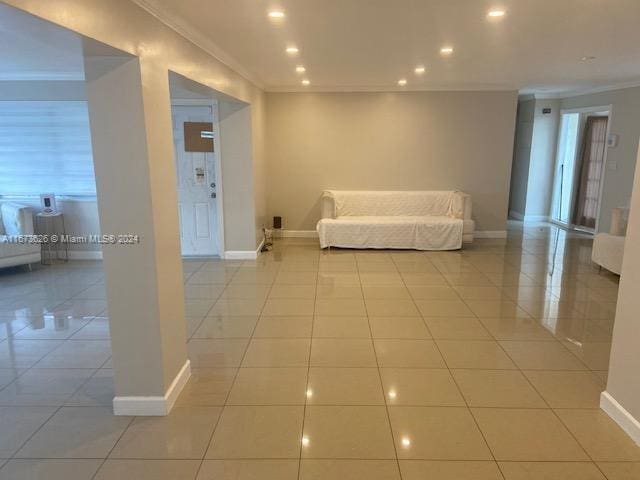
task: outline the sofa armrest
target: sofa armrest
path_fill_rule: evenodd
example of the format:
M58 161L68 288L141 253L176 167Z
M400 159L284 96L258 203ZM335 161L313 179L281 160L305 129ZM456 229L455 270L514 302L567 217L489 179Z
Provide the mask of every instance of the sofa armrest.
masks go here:
M610 234L616 236L622 236L626 235L626 231L629 214L629 207L619 207L612 209L610 232Z
M336 218L336 214L335 199L330 191L324 191L321 198L321 219L328 218Z
M456 218L461 218L464 220L472 220L472 201L470 195L459 191L454 192L454 200L455 204Z
M2 220L6 236L7 235L33 235L34 231L33 224L33 216L31 207L9 202L7 202L0 205Z

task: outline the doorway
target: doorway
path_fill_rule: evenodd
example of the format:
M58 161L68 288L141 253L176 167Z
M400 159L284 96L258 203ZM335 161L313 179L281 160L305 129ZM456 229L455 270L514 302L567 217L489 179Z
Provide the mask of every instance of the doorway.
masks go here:
M566 227L593 233L597 230L605 168L611 107L593 107L588 109L562 110L556 160L556 168L554 180L551 214L552 221Z
M219 142L217 123L217 103L210 101L176 101L172 102L172 118L178 189L178 207L182 256L193 256L204 257L219 256L221 249L221 226L219 197L220 169L217 153Z

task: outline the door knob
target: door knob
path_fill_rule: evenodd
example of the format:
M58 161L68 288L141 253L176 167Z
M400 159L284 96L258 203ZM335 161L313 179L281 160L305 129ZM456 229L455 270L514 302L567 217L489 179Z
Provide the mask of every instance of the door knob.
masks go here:
M216 185L213 181L210 185L211 188L215 188L216 186Z

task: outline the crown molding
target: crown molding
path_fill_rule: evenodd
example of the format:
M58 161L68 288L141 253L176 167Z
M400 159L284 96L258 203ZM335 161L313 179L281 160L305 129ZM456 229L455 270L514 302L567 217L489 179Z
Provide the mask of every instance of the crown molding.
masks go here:
M465 84L454 86L446 86L442 85L438 86L429 85L419 86L410 86L404 87L389 85L350 85L343 86L337 85L331 86L313 85L305 87L303 86L266 86L265 91L269 93L324 93L373 92L382 93L387 92L392 93L402 92L406 93L417 92L450 92L454 91L459 92L500 92L509 91L518 92L518 87L511 85L502 85Z
M535 93L521 94L520 98L526 97L530 99L534 98L537 99L562 99L580 96L584 95L588 95L631 88L640 87L640 79L595 87L576 88L576 89L559 92Z
M264 84L257 75L246 68L237 60L204 35L200 33L188 22L160 7L152 0L131 0L137 5L193 44L200 48L262 90L265 89Z

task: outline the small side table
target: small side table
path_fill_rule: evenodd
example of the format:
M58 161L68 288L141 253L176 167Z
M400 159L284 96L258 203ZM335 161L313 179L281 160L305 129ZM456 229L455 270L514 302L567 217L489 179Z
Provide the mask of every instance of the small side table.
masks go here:
M55 260L60 260L64 262L68 262L68 246L66 242L62 242L61 238L66 232L63 213L48 214L38 213L35 216L34 230L36 235L46 235L49 241L41 244L42 254L41 263L45 265L53 264ZM51 242L51 235L58 235L57 242Z

